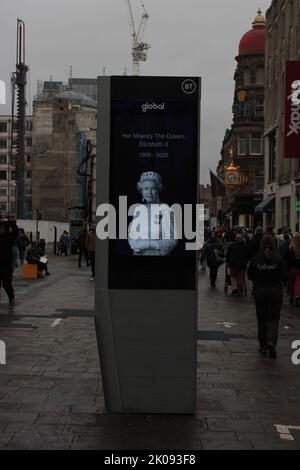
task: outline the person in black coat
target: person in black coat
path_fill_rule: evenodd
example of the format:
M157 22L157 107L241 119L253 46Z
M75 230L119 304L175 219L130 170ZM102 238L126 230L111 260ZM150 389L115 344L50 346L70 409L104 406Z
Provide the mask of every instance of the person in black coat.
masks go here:
M225 261L223 245L221 241L217 238L215 234L214 234L203 247L201 259L203 261L206 257L207 264L210 270L210 277L211 287L214 288L216 287L216 283L219 266Z
M13 262L13 248L17 238L18 234L18 228L15 222L4 221L0 221L0 287L2 285L9 298L9 303L10 307L14 306L14 297L15 299L14 290L12 284Z
M271 358L277 358L277 353L276 348L278 340L278 334L280 315L282 304L282 283L286 281L287 275L286 267L282 258L277 254L276 243L273 235L266 235L262 238L260 251L252 260L248 268L248 278L253 281L253 293L255 301L258 328L259 352L262 356L266 356L268 351Z
M78 238L78 246L79 254L78 263L78 267L81 267L82 265L82 259L83 255L84 255L86 262L86 264L87 268L90 264L89 263L89 254L86 245L85 241L86 241L87 230L85 229L84 229L79 233Z
M248 256L249 260L252 260L255 255L260 252L260 246L263 235L263 227L259 226L255 228L255 230L253 238L249 241L247 248L248 252Z
M246 245L243 238L242 234L238 234L236 237L236 241L232 243L229 247L227 251L226 259L228 268L229 268L231 279L232 295L242 295L245 284L245 272L247 267L248 259L248 253Z

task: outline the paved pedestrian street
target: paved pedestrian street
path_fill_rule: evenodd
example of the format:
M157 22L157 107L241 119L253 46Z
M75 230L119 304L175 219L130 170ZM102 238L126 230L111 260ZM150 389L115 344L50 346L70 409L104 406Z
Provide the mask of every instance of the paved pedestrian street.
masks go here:
M165 415L126 415L106 413L104 402L93 317L94 299L94 286L88 268L77 268L76 259L50 256L50 276L36 280L21 280L19 268L14 279L17 303L14 312L9 312L6 298L3 292L0 310L0 339L6 343L7 352L6 365L0 365L0 449L171 449L300 449L300 367L292 364L292 342L300 338L300 309L290 307L286 297L282 317L277 360L261 359L257 354L256 321L250 285L248 297L236 298L224 294L223 287L224 273L220 271L216 290L210 290L208 273L199 273L198 390L198 410L196 416Z

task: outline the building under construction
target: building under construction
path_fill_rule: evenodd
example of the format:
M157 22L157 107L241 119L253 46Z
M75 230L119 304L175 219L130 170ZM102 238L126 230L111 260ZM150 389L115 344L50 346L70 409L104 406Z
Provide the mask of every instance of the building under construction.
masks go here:
M87 149L90 155L95 153L96 135L96 102L88 97L63 86L61 82L48 81L44 83L33 103L33 137L32 160L32 206L33 216L38 213L43 220L54 220L60 222L68 222L75 219L89 222L94 219L95 209L95 166L90 164L94 162L94 158L87 158Z

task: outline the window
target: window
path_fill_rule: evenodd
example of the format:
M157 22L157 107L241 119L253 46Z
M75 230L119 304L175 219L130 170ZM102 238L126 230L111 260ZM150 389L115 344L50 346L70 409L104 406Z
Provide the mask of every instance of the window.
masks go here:
M243 84L246 85L250 85L251 77L250 70L249 68L245 68L243 75Z
M255 98L255 117L264 117L264 97L262 96Z
M264 84L264 67L260 66L256 69L256 74L255 78L256 84Z
M269 164L269 181L274 181L276 177L276 131L275 131L268 136L268 144L269 150L268 154Z
M7 148L7 140L5 140L1 139L0 142L0 148Z
M7 163L7 156L5 156L1 155L0 158L0 165L6 165Z
M238 138L238 154L240 155L244 155L248 154L248 138L247 134L240 134Z
M1 202L0 205L0 211L2 212L6 212L7 207L6 203Z
M15 180L16 178L16 173L17 172L13 171L11 173L11 180Z
M254 192L257 193L262 193L264 189L264 177L262 176L255 176L254 183Z
M250 136L250 154L253 155L261 155L262 153L262 137L261 133L251 133Z
M7 172L5 171L0 170L0 180L6 180L7 178Z
M7 131L7 122L0 122L0 133L6 133Z
M253 133L249 134L243 134L239 135L238 140L238 154L241 155L261 155L262 153L262 137L261 133Z
M0 188L0 196L7 196L7 189L5 188Z

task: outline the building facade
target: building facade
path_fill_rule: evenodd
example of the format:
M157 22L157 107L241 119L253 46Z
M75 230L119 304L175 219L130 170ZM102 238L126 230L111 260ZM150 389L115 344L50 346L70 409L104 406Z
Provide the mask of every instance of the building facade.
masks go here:
M14 160L16 157L16 140L17 136L15 120L13 124L11 116L3 115L0 118L0 218L4 218L10 213L16 214L16 185L17 185L15 173ZM31 218L32 206L31 195L32 187L32 171L31 167L32 163L32 117L26 117L25 148L25 192L26 202L25 206L26 212L26 218Z
M232 225L241 225L245 227L252 227L261 223L262 216L256 213L255 208L263 200L264 176L264 162L263 143L264 121L264 86L265 44L265 19L260 10L252 23L252 29L244 34L239 44L239 51L236 58L237 66L234 77L235 85L233 109L233 122L231 128L226 130L221 152L222 158L218 166L217 173L224 180L227 190L223 198L223 218L229 220Z
M39 93L33 104L32 199L33 214L40 212L42 220L53 220L61 222L68 222L72 220L83 220L94 219L95 207L95 165L91 168L91 159L85 162L87 154L87 140L95 147L96 141L96 102L84 95L70 90L61 90L60 86L53 89L51 94L48 85L44 93ZM92 213L90 218L87 213L87 197L92 198ZM90 179L83 176L92 172ZM91 153L95 153L95 148L91 147ZM80 166L80 170L81 176L78 172Z
M281 227L288 226L294 231L299 231L300 217L300 212L297 212L297 201L300 201L300 158L286 158L285 139L285 78L286 62L291 60L300 61L300 0L273 0L271 5L266 14L266 47L265 102L265 197L263 210L265 226ZM300 80L300 73L298 79Z

